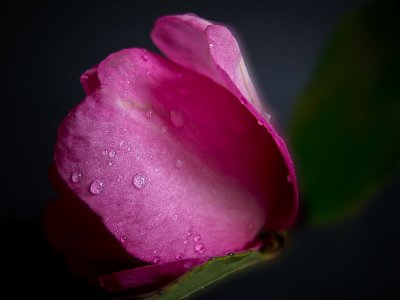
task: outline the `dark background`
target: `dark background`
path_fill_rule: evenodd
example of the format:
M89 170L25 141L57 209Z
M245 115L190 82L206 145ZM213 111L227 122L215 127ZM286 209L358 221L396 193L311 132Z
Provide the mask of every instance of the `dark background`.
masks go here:
M1 294L11 293L13 298L51 297L57 299L91 299L95 297L72 278L61 262L57 260L47 246L41 230L41 214L48 201L54 194L47 180L47 170L52 161L52 151L58 125L69 110L84 97L79 81L80 74L112 52L128 47L142 47L155 51L149 36L154 20L161 15L192 12L206 18L230 25L238 36L250 67L262 94L274 112L273 121L284 135L298 96L311 77L320 53L331 34L344 15L364 2L360 0L296 1L152 1L97 1L81 3L66 1L38 1L1 4L1 37L2 131L2 188L0 225L2 229L2 270L3 281ZM281 257L274 262L250 269L202 292L195 299L400 299L399 216L399 176L356 216L341 223L323 228L300 227L292 232L289 246Z

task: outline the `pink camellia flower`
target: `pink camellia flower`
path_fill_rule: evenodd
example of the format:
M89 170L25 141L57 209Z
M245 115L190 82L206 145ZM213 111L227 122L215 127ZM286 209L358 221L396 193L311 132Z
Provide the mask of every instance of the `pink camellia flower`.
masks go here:
M273 129L249 78L237 41L226 27L214 24L191 14L163 17L157 20L151 36L166 58L139 48L125 49L112 54L80 77L87 97L70 112L60 126L54 155L55 165L50 177L61 195L46 210L45 223L50 244L63 255L74 272L110 291L122 291L134 288L158 287L212 257L245 250L253 245L260 230L285 230L294 220L297 209L297 191L294 167L284 142Z

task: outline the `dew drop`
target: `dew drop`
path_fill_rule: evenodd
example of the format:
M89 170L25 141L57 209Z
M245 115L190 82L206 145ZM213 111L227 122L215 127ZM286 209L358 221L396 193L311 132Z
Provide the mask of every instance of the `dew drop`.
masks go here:
M184 126L184 118L182 112L174 110L171 110L170 112L170 116L171 122L172 122L174 126L179 128Z
M95 179L90 186L90 193L93 195L97 195L101 193L104 189L104 182L102 180L98 179Z
M178 168L182 168L184 164L184 161L180 159L175 159L175 160L174 162L176 167Z
M155 254L159 251L158 248L155 248L153 251L154 255Z
M173 219L175 222L178 218L178 215L176 214L174 216L173 214Z
M215 42L211 41L209 44L209 48L210 46L211 48L215 46Z
M127 241L127 237L126 236L122 236L120 239L121 244L122 243L125 243Z
M79 183L81 181L82 177L82 173L78 172L73 172L75 173L72 173L71 177L71 181L74 183Z
M155 258L154 256L153 263L156 264L160 262L160 257L156 256Z
M185 245L188 244L189 240L187 239L186 238L183 242Z
M132 150L131 146L128 146L127 149L127 151L131 151Z
M149 109L146 111L145 117L146 115L146 118L151 119L152 118L154 113L153 110Z
M264 125L263 124L261 120L258 120L258 124L260 125Z
M108 154L110 158L111 158L115 157L116 153L116 151L114 150L110 150Z
M113 164L110 160L108 163L109 166L112 166Z
M107 149L106 151L105 149L102 153L102 155L107 155L108 153Z
M121 146L123 146L124 142L125 141L122 141L118 144Z
M205 252L205 248L203 244L201 243L199 243L195 245L194 250L198 253L203 253Z
M265 112L264 115L265 119L266 118L269 122L271 118L271 114L269 114Z
M188 237L192 236L192 231L188 231L187 235Z
M177 261L178 260L180 260L184 257L183 256L181 253L177 253L175 257Z
M143 61L147 62L148 58L146 55L142 55L141 58L142 56Z
M193 238L193 239L195 242L199 242L201 240L201 236L198 234L196 234Z
M146 181L147 181L145 176L139 173L135 175L133 180L133 184L137 189L141 189L146 185Z
M123 178L122 174L121 176L120 174L117 179L118 182L120 182Z

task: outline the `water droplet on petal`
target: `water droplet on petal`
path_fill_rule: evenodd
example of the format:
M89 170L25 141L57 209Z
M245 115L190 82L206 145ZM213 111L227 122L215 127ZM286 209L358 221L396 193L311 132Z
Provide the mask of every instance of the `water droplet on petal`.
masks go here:
M126 236L122 236L120 239L121 244L122 243L125 243L127 241L127 237Z
M271 118L271 114L269 114L265 112L264 115L265 119L266 118L269 122Z
M155 258L154 256L153 263L156 264L160 262L160 257L156 256Z
M146 181L147 181L145 176L139 173L135 175L133 180L133 184L137 189L141 189L146 185Z
M183 242L185 245L188 244L189 240L185 239L187 240L184 240Z
M184 164L184 161L180 159L175 159L175 160L174 162L176 167L178 168L182 168Z
M193 239L195 242L199 242L201 240L201 236L198 234L196 234L193 238Z
M215 46L215 42L211 41L209 44L209 48L210 46L211 48Z
M173 125L179 128L184 126L184 118L182 112L174 110L171 110L170 113L170 118Z
M158 248L155 248L153 251L154 255L155 254L158 252Z
M173 214L173 219L175 222L178 218L178 215L176 214L174 216Z
M105 149L102 153L102 155L107 155L108 153L107 149L106 151Z
M113 164L110 160L108 163L109 166L112 166Z
M116 153L116 151L114 150L110 150L108 154L110 158L111 158L115 157Z
M128 146L127 149L129 151L133 150L132 149L131 146Z
M260 125L264 125L263 124L261 120L258 120L258 124Z
M104 189L104 181L103 181L99 179L95 179L90 186L90 193L93 195L97 195L101 193Z
M195 245L194 249L197 253L201 253L200 254L205 252L205 248L203 244L201 243L199 243Z
M148 58L146 55L141 55L141 56L143 60L143 61L147 62Z
M175 257L177 261L178 260L180 260L184 257L183 256L181 253L177 253Z
M82 177L82 173L78 172L74 172L73 174L72 172L71 179L73 183L79 183L81 181Z
M287 180L288 182L292 182L292 178L290 174L287 175Z
M153 110L149 109L145 112L147 113L145 115L147 119L148 117L148 119L152 118L154 113Z
M188 231L187 235L188 237L192 236L192 231Z

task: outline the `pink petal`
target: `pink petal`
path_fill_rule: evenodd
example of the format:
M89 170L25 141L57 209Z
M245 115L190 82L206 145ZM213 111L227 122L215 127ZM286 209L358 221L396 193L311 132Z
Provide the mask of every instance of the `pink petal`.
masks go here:
M146 266L133 269L116 272L99 278L100 284L105 290L112 292L120 292L135 288L149 286L153 290L161 287L183 274L193 267L203 263L208 259L201 258L197 259L192 259L180 260L163 264Z
M139 49L131 49L112 54L97 67L102 89L90 95L69 114L60 127L58 144L55 150L55 161L60 174L70 189L100 217L107 228L121 243L128 253L144 261L152 262L159 257L161 262L175 261L177 253L186 258L195 258L203 256L217 256L242 249L247 243L253 239L265 221L265 217L269 210L267 199L273 196L277 176L287 176L274 159L279 158L271 138L248 111L227 91L207 78L185 69L158 56ZM74 182L73 177L76 172L83 174L79 182Z
M83 88L85 92L89 95L93 93L94 91L100 87L100 83L98 79L97 72L97 66L93 68L88 70L81 75L80 80Z
M64 192L62 196L55 200L51 201L45 212L44 219L44 227L49 242L53 248L63 255L71 269L78 275L85 278L90 279L96 278L100 275L109 273L129 267L142 266L145 264L136 259L126 252L121 246L118 240L106 230L99 217L94 214L81 200L68 193L53 169L50 174L52 183Z
M269 118L257 96L243 60L238 43L229 30L223 26L213 24L194 15L189 14L185 15L167 16L158 19L152 33L152 39L168 58L182 66L200 73L224 87L237 97L254 116L267 130L274 142L277 151L268 150L276 155L272 159L278 172L273 180L275 191L270 191L270 197L266 198L270 205L270 213L267 218L266 225L267 229L286 229L294 220L297 212L298 200L297 180L293 163L285 144L269 122Z

